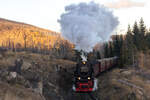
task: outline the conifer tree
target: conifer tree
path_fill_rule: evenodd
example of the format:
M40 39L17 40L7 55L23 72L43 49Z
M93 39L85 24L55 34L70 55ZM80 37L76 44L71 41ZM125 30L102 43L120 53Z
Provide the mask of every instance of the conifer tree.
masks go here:
M139 24L139 37L140 39L139 44L140 50L145 50L146 46L146 42L145 38L146 32L146 27L144 23L143 18L141 18Z
M133 36L133 41L135 45L138 50L140 49L139 44L140 40L139 29L137 22L135 21L133 28L133 32L132 30Z
M148 32L147 30L146 37L146 44L149 50L150 48L150 29Z
M109 53L108 55L109 51L108 48L109 50L108 46L108 43L105 43L104 46L104 57L107 58L109 57Z
M121 54L119 60L119 64L120 66L124 66L127 62L128 58L127 53L127 45L125 41L124 40L122 46L121 50Z
M135 48L136 48L133 42L133 37L132 32L129 24L127 33L126 37L127 49L127 54L126 52L127 56L127 59L128 57L127 62L129 64L133 64L134 62L134 58Z
M128 28L126 36L126 40L128 43L128 45L133 44L133 38L132 31L130 27L130 25L128 25Z
M113 55L113 46L112 42L109 42L109 57L113 57L114 53Z
M114 45L113 53L114 51L114 56L118 56L119 58L120 54L120 48L119 39L119 35L115 35L115 37L113 41L113 47Z
M143 18L141 18L139 23L139 27L141 36L145 37L143 36L145 36L146 28L145 24L144 23Z

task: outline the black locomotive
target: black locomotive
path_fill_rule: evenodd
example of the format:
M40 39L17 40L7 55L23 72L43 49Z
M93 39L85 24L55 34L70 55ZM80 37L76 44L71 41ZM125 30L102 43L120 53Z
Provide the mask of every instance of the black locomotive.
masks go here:
M96 84L97 86L96 81L98 81L94 78L93 73L93 68L91 64L89 63L84 62L80 63L76 65L76 69L74 73L74 79L73 90L77 92L90 92L95 91L97 87Z

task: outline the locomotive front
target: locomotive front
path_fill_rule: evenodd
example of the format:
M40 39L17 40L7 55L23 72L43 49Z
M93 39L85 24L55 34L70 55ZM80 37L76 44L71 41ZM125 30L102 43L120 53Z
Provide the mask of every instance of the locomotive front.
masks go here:
M97 87L96 84L97 86L97 80L94 78L93 73L93 69L91 64L90 66L90 63L83 62L81 63L76 65L76 71L74 73L74 79L73 90L76 92L90 92L95 91Z

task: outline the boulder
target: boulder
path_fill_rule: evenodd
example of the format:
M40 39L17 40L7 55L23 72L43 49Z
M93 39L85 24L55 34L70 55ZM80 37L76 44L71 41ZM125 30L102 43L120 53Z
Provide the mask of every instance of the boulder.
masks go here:
M11 78L16 78L17 77L17 73L15 72L10 72L9 75Z
M125 75L131 75L132 73L132 71L129 71L128 70L120 72Z
M32 64L30 62L24 61L23 65L22 66L22 70L26 70L30 68L31 68Z

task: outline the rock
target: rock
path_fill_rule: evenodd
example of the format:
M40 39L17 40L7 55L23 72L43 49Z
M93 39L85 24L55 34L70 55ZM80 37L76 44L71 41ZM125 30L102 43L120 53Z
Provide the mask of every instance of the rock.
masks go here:
M19 74L21 74L21 68L23 63L23 59L18 58L18 59L15 60L15 71Z
M9 72L9 75L4 76L6 77L5 80L9 82L11 82L17 77L17 73L15 72Z
M22 70L26 70L30 68L31 68L32 64L28 62L24 61L23 65L22 66Z
M145 94L140 90L136 90L138 91L136 92L142 96Z
M129 75L133 72L130 71L125 71L121 72L122 74Z
M9 74L11 78L16 78L17 77L17 73L15 72L10 72Z

